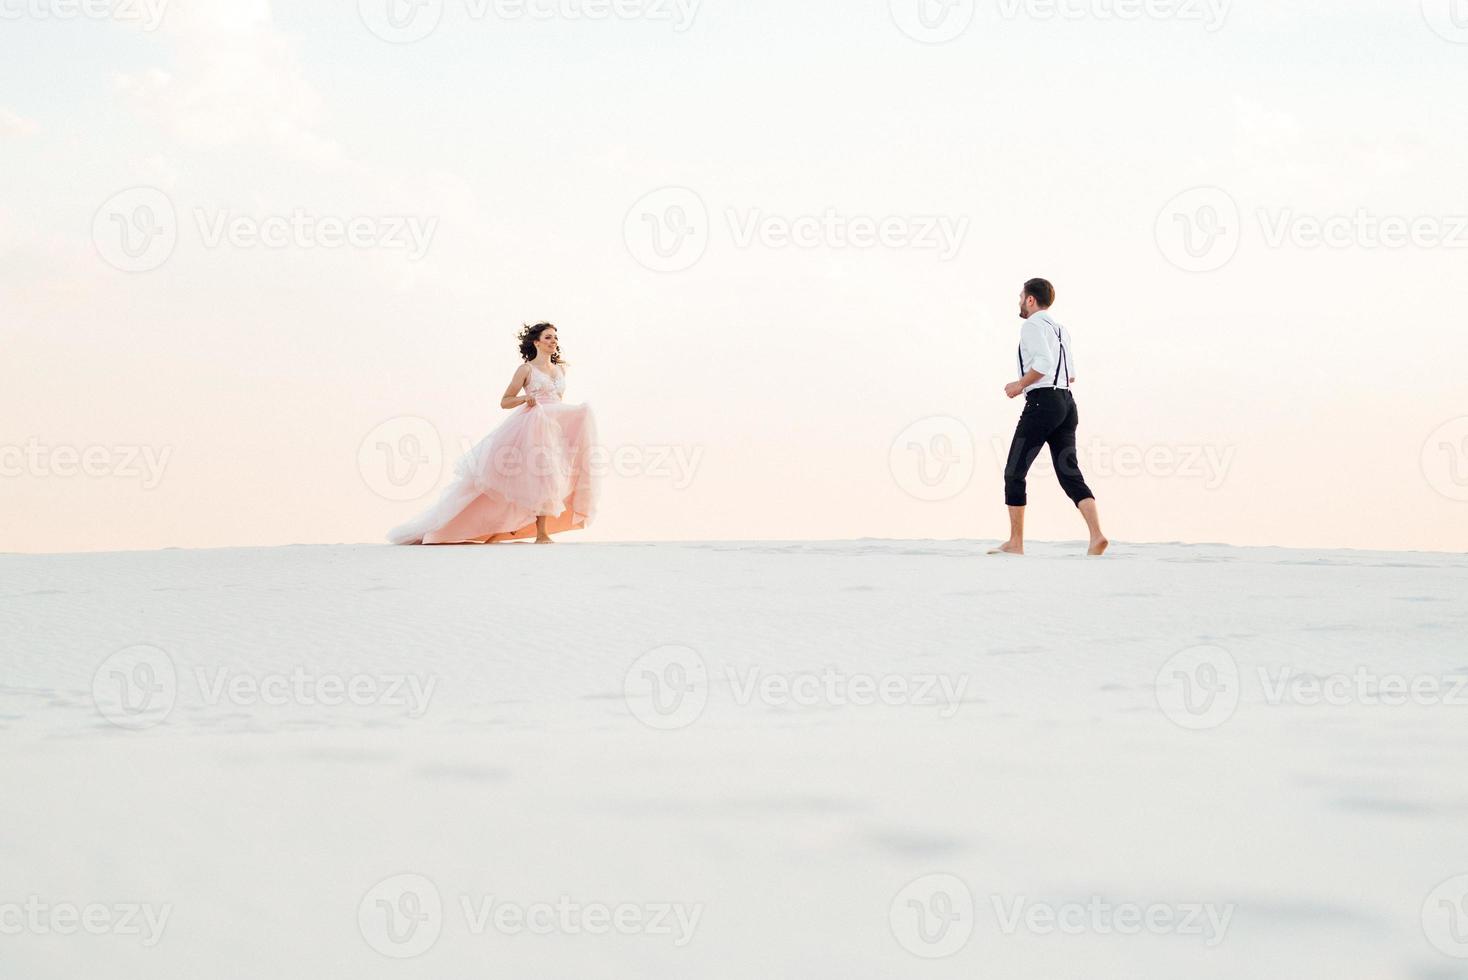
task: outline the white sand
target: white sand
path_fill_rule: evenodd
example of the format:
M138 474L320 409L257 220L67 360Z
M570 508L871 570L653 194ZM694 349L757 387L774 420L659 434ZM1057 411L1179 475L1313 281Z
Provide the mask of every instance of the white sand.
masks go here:
M1121 545L1103 562L1075 558L1076 545L1038 545L1024 561L984 558L977 543L591 545L420 549L361 546L0 557L4 657L0 662L0 975L15 980L720 977L1434 978L1468 976L1468 960L1450 957L1468 916L1452 917L1468 862L1468 688L1424 694L1432 681L1468 673L1468 561L1460 556ZM813 705L739 700L749 672L823 674L885 682L893 699L962 690L958 704L859 705L812 686ZM1272 704L1258 670L1350 675L1361 667L1418 681L1417 704L1373 705L1359 682L1333 685L1339 705ZM311 704L320 688L285 686L285 705L256 704L248 684L292 676L379 685L348 706ZM575 903L518 935L465 915L489 899L512 915L540 903ZM681 708L664 689L659 715L635 661L670 644L668 678L687 680ZM1173 667L1203 681L1220 667L1222 696L1183 711ZM1161 917L1138 936L1108 932L1126 902ZM630 934L590 934L581 916L619 907ZM91 904L96 935L63 931ZM127 676L150 685L130 689L137 715L119 714ZM1074 935L1045 929L1047 909L1069 917ZM1017 902L1035 925L1003 928ZM243 676L233 697L209 685Z

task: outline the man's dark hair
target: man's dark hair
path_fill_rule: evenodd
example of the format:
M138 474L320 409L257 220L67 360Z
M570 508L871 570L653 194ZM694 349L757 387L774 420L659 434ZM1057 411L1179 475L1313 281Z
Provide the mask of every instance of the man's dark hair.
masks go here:
M1049 281L1042 278L1035 278L1027 281L1024 285L1023 290L1025 295L1034 298L1041 309L1047 309L1053 305L1056 293L1054 287Z

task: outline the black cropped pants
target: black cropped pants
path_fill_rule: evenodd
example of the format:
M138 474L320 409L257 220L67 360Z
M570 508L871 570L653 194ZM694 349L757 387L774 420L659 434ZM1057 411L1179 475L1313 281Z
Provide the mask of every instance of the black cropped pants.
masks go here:
M1094 496L1084 480L1079 465L1076 444L1078 413L1073 395L1068 389L1040 388L1025 394L1025 404L1011 446L1005 471L1005 497L1007 506L1023 506L1027 504L1026 477L1041 448L1048 444L1057 476L1063 490L1075 505Z

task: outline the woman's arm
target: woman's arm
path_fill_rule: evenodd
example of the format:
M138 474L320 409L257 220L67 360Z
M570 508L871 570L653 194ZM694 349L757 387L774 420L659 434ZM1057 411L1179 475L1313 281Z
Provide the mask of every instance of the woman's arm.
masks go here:
M534 396L529 394L522 396L517 394L524 388L529 372L529 364L522 364L516 371L501 400L501 408L506 409L512 409L522 405L534 406L535 402Z

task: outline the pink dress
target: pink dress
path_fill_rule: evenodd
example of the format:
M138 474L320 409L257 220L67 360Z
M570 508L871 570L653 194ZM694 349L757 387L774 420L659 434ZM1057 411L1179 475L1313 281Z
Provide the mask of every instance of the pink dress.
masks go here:
M395 544L444 544L503 541L534 536L536 517L546 515L548 533L584 528L594 519L599 488L591 456L597 440L593 414L588 406L562 402L566 384L564 372L553 378L532 366L525 387L538 404L516 408L502 426L487 436L457 464L454 482L443 494L438 503L413 520L389 532L388 539Z

